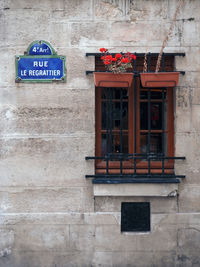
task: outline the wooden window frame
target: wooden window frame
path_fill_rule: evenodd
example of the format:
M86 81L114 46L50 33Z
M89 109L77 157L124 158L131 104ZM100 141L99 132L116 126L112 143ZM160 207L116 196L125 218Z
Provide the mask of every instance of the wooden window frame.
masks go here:
M167 128L166 132L168 133L167 138L168 153L164 156L174 157L174 113L173 88L166 88L167 96L166 100L167 108ZM95 96L95 114L96 126L95 124L96 138L95 144L96 146L95 153L95 157L101 157L101 133L102 135L101 123L102 119L101 118L101 93L102 89L100 87L96 87ZM131 87L127 89L129 92L128 102L129 110L129 124L128 131L129 149L129 153L133 154L135 150L134 145L135 124L134 121L135 116L134 97L134 82ZM136 111L137 131L136 133L137 147L136 154L141 152L137 149L141 147L140 146L140 134L142 130L140 130L140 107L139 103L141 102L140 97L140 89L145 90L140 86L139 76L136 82L138 92L137 93L137 100L136 98L137 106ZM136 160L136 173L141 174L148 173L148 162L139 160ZM106 162L100 159L96 159L95 164L96 173L101 174L106 173ZM162 173L162 161L151 161L151 173L157 174ZM170 174L174 172L174 159L170 159L164 162L164 174ZM109 161L109 174L115 174L119 173L120 163L119 161ZM123 173L128 174L133 172L133 168L134 160L123 161ZM160 130L155 130L156 133ZM153 132L153 130L150 131Z

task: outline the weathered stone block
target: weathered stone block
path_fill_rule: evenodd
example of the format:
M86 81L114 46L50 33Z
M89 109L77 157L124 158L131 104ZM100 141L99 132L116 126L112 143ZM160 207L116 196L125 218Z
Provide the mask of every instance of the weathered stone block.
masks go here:
M63 1L62 6L57 8L56 6L54 7L53 16L54 19L62 20L67 21L81 20L82 21L87 20L91 20L92 18L92 1L90 0L84 1L86 0L75 0L77 1L71 0L67 0L69 1Z
M78 105L78 102L73 105L73 103L67 107L56 107L58 108L50 107L43 107L39 108L31 107L17 107L10 105L2 106L0 109L0 120L3 127L1 133L2 134L12 134L16 133L21 134L66 134L70 132L87 132L89 133L94 132L94 120L93 99L89 98L85 98L86 102L83 102L81 98ZM87 106L86 101L88 104Z
M95 20L108 20L106 21L115 20L121 20L126 17L125 15L126 9L123 4L121 6L120 4L121 0L117 2L112 2L99 0L95 0ZM128 0L127 3L129 2Z
M131 266L144 267L161 266L170 267L174 266L175 261L176 259L176 255L174 251L170 252L145 252L144 251L140 252L137 251L133 252L128 251L116 252L107 252L103 251L105 252L95 252L93 262L94 266L113 267L113 266L118 267L127 267Z
M2 65L2 66L0 70L0 82L1 86L9 86L14 85L15 81L15 55L17 55L17 51L14 49L10 49L9 48L9 53L7 53L8 50L3 48L2 47L0 54ZM0 27L0 31L1 29L3 27ZM24 48L24 49L25 50L27 47ZM9 66L13 66L12 68ZM2 43L1 40L0 42ZM28 47L28 44L27 45Z
M183 38L182 45L185 46L191 46L191 47L195 46L199 47L200 41L200 22L195 20L190 20L188 21L184 21L183 24L183 33L182 31Z
M14 226L15 238L15 248L20 251L26 251L24 250L31 251L46 251L50 250L59 251L63 251L69 250L69 226L63 225L23 225L19 226L19 225L15 228Z
M106 213L108 212L96 212L94 213L86 213L82 216L84 216L84 220L86 224L103 225L119 225L120 223L121 214L118 212Z
M57 251L19 251L15 250L12 254L7 257L0 258L0 266L3 267L7 266L8 267L52 267L56 266L63 267L75 267L73 266L80 267L86 267L91 266L92 259L93 255L93 253L86 251L82 252L78 251L67 251L63 252Z
M1 173L1 180L0 182L1 186L33 186L58 186L63 187L76 186L91 186L91 182L85 180L85 175L94 172L94 161L85 161L85 156L92 155L94 154L94 140L93 136L86 135L74 136L63 137L57 140L53 137L42 139L35 138L27 139L8 139L1 142L2 146L0 167ZM76 157L76 161L72 160ZM79 168L76 167L78 163Z
M161 198L163 197L158 198L152 197L153 198L147 197L95 197L95 211L98 212L117 212L115 211L121 212L121 202L150 202L151 204L151 212L154 213L168 213L170 209L171 212L176 212L177 209L176 198Z
M79 163L79 169L77 169L77 164L71 163L64 160L56 161L58 160L48 158L44 159L42 155L35 158L28 156L16 156L9 159L1 160L0 166L1 174L1 186L48 186L84 186L92 184L84 178L86 174L94 172L94 168L93 163L89 164L83 159ZM30 173L30 167L32 171ZM7 169L9 165L9 170Z
M11 254L12 250L14 245L15 239L14 231L12 229L2 228L0 230L0 260L2 257L6 257Z
M125 253L125 257L123 257L125 263L127 263L123 266L129 266L146 267L159 266L170 267L174 266L176 257L175 251L164 252L159 251L159 254L157 251L145 252L147 251L142 251L140 252L129 252ZM115 265L119 267L122 266L124 265Z
M103 267L113 267L113 262L112 257L113 259L113 252L101 251L95 251L94 254L92 264L92 266L98 267L102 266ZM117 266L116 264L115 266ZM122 264L121 266L123 266Z
M182 228L178 229L178 243L177 262L177 266L196 266L200 265L200 257L199 253L200 249L200 227L198 227L192 226L194 227Z
M27 9L9 10L5 9L4 14L3 27L0 28L0 36L1 36L0 40L4 46L14 46L19 45L24 46L25 43L28 48L29 44L37 38L43 40L48 40L50 32L49 21L50 23L50 12L35 10Z
M91 111L90 118L91 120L94 116L94 106L95 96L94 90L84 90L80 89L68 90L64 90L60 85L62 84L45 84L36 84L31 89L30 84L17 84L18 88L14 86L2 86L0 92L0 98L1 109L6 108L11 110L10 118L16 108L31 108L38 109L36 108L51 109L68 108L68 112L77 112L78 108L84 113L84 109L88 108L88 112ZM85 120L84 114L83 115L82 119ZM51 113L49 114L47 113L46 115L51 115ZM5 118L7 119L10 117L9 116ZM56 89L56 95L54 94Z
M157 24L153 21L138 21L133 23L127 22L116 22L112 23L111 30L112 33L111 38L111 44L117 46L125 46L129 45L140 46L145 46L146 48L150 46L157 46L161 47L163 41L167 31L169 25L165 23L161 23ZM175 35L176 30L174 30L174 36L173 34L170 40L170 45L171 45L175 46L180 45L180 37L177 35ZM177 30L181 27L177 24ZM145 27L145 32L144 30Z
M172 225L171 226L165 225L160 224L157 228L156 226L151 233L137 236L137 246L136 250L141 251L173 251L176 247L177 243L176 236L176 227Z
M54 187L55 188L40 187L34 189L32 188L18 188L14 189L13 188L1 188L0 194L0 198L1 202L0 207L1 212L9 213L10 212L47 212L45 211L54 212L62 212L66 211L82 212L93 211L93 204L91 201L91 195L84 188L78 187L58 188Z
M200 212L200 207L199 203L200 199L200 185L188 185L190 184L184 185L182 182L182 186L179 191L180 192L179 201L179 206L180 212ZM188 178L189 180L189 177Z
M180 75L179 82L179 86L182 87L182 86L185 87L192 88L194 90L196 88L200 88L200 72L196 71L186 71L185 75ZM183 70L183 67L180 68L180 65L179 68L181 69L176 68L177 71L182 70ZM176 64L177 59L178 61L178 57L176 57L175 66Z
M192 101L193 105L199 105L200 103L200 87L197 87L193 89L193 97Z
M108 46L109 44L109 35L110 37L108 26L107 28L107 23L102 22L96 23L88 23L84 22L86 23L72 23L71 30L71 42L72 46L77 46L81 47L90 46L98 46L99 48L102 46Z
M194 72L199 72L200 70L200 57L196 56L200 54L200 48L198 47L193 47L187 46L189 47L184 47L185 53L186 54L185 57L176 57L176 69L180 71L186 71L186 73L185 75L189 76L191 71ZM190 87L194 87L195 81L194 82L191 78L191 82Z
M184 156L186 157L185 164L193 164L190 166L194 168L199 166L199 162L200 158L198 149L197 148L200 141L198 133L190 132L186 133L176 133L175 140L175 152L176 156Z
M54 2L53 2L50 0L41 1L39 0L35 0L34 2L30 1L22 0L17 0L13 1L11 0L8 0L4 1L4 8L11 9L20 9L39 10L44 10L46 11L47 9L62 8L63 6L63 2L62 0L58 0Z
M199 134L197 133L177 133L176 136L175 149L176 147L176 156L185 156L186 160L181 161L177 161L175 166L176 168L176 173L179 174L185 174L186 178L185 183L197 184L199 184L200 158L199 152L197 148L199 145ZM185 184L186 188L188 186Z
M121 216L119 212L113 212L109 213L105 212L101 213L91 212L86 212L82 213L78 212L44 212L40 213L39 212L35 213L5 213L1 213L0 218L0 226L11 225L20 225L23 221L23 225L47 225L50 221L52 225L76 225L77 228L79 224L80 225L86 225L84 226L93 225L119 225Z
M175 120L175 124L176 132L190 132L191 130L192 112L191 114L192 108L192 96L193 92L191 88L185 87L177 87L176 90L176 103Z
M200 130L200 105L193 105L192 108L192 128L194 132L198 132L199 134Z
M136 235L129 235L121 234L121 231L120 226L116 225L97 225L96 228L95 250L96 251L122 251L120 250L132 251L136 250L136 242L137 238Z
M95 91L93 79L93 75L86 75L86 70L93 70L95 69L94 64L94 57L86 57L86 52L88 52L86 48L80 49L74 48L70 48L72 49L67 49L66 53L67 57L67 87L73 89L90 89L89 93L91 97ZM95 48L96 49L92 51L94 52L98 52L98 49Z
M140 20L147 20L151 21L154 20L155 22L155 24L157 24L162 20L167 18L168 16L168 4L167 0L159 1L159 5L157 1L152 4L152 2L151 1L139 0L135 0L131 2L130 17L131 21Z
M70 27L68 23L61 23L52 21L50 25L50 36L48 40L54 44L55 42L56 46L57 47L61 46L68 47L70 44Z
M40 212L32 213L26 213L22 212L24 213L1 213L0 218L0 224L3 228L7 225L14 226L12 225L17 226L21 224L26 225L33 225L31 226L38 225L49 225L47 224L54 226L58 225L85 224L84 215L84 213L68 212L44 212L38 213ZM91 215L93 214L92 212Z
M198 166L199 162L199 160L197 160L195 161L195 165L190 165L192 164L186 161L188 160L184 160L178 161L178 159L175 165L176 174L179 175L184 175L187 177L183 179L182 178L182 182L184 181L185 186L187 186L187 184L199 184L199 180L200 170Z
M184 3L179 12L177 16L177 20L189 21L198 20L199 18L199 14L198 10L200 9L200 4L198 0L192 0L184 2ZM172 20L175 10L177 6L177 1L175 0L171 0L170 3L170 5L168 5L168 17Z
M95 232L95 226L93 225L71 225L70 228L70 248L73 250L82 250L80 251L87 250L94 250Z
M176 221L179 228L184 228L184 227L186 228L190 226L192 227L194 226L199 228L200 222L200 213L195 213L189 212L191 213L177 213L175 216L177 217L177 221Z

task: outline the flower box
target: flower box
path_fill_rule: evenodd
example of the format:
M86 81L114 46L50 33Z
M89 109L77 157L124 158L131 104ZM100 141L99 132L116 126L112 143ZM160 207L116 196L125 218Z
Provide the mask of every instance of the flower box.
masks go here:
M95 86L100 87L130 87L132 83L133 79L133 73L118 73L100 72L94 72L94 80Z
M141 83L143 87L174 87L178 85L179 77L180 72L160 72L156 73L140 73Z

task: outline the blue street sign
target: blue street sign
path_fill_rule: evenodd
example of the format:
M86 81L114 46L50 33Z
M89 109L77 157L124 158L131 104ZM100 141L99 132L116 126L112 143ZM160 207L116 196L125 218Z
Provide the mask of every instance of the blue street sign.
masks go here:
M18 69L17 75L19 80L59 80L64 79L64 57L60 58L61 57L35 57L23 56L18 58L17 71Z
M61 81L65 83L66 79L65 56L58 56L52 46L48 42L42 41L33 41L29 46L25 55L23 56L16 56L16 82L44 82Z

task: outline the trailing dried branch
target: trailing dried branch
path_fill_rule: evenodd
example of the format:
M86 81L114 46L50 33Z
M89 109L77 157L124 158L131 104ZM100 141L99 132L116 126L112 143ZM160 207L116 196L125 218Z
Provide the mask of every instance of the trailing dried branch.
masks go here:
M170 36L174 25L176 20L177 15L179 12L183 4L183 0L180 0L176 9L175 13L171 22L169 30L163 42L158 58L156 66L156 71L155 69L156 74L158 72L160 68L161 60L164 48L166 47L169 37Z
M143 72L147 72L147 53L145 53L144 58Z

